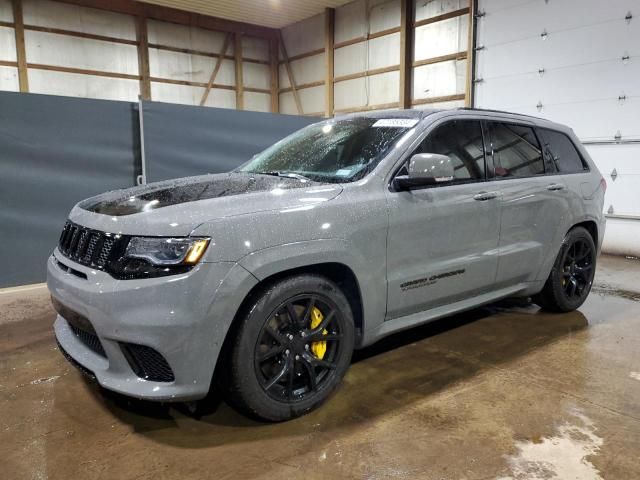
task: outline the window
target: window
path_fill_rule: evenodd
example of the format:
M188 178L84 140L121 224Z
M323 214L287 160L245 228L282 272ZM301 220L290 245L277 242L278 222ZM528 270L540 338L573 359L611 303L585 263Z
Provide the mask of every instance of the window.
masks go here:
M293 174L302 175L315 181L336 183L351 182L364 177L386 156L399 139L418 123L418 119L405 118L395 119L380 119L372 117L358 117L350 119L334 120L313 124L298 131L280 141L259 154L246 164L237 170L241 172L275 174Z
M495 177L527 177L545 173L542 152L536 137L532 128L519 125L494 122L489 122L490 145L488 151L492 154Z
M545 129L538 129L544 146L545 162L547 166L547 172L576 173L588 170L579 153L570 138L566 135L556 131Z
M423 153L429 153L447 155L451 159L454 169L454 183L463 183L485 178L485 169L483 139L480 122L471 120L459 120L450 122L438 127L426 137L412 155Z

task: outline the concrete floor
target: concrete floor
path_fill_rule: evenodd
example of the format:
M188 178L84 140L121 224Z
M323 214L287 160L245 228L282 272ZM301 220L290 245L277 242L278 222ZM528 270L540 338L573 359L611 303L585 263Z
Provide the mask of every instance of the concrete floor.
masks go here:
M278 425L257 424L240 416L223 404L198 421L179 410L106 395L85 380L56 350L51 328L54 315L45 289L0 295L0 478L7 479L252 478L314 478L528 479L640 479L640 261L602 257L593 293L579 311L563 315L543 314L534 306L493 305L392 337L358 354L341 388L324 407L301 419Z

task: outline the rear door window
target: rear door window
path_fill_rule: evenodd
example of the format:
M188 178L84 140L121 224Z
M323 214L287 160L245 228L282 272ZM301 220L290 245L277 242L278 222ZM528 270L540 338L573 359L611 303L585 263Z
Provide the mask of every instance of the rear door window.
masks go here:
M489 137L488 154L492 155L495 177L501 178L516 177L528 177L545 174L542 151L533 129L527 126L497 122L487 122Z
M587 171L588 167L577 150L574 144L568 136L560 132L547 129L538 129L543 145L545 160L547 167L547 172L576 173Z

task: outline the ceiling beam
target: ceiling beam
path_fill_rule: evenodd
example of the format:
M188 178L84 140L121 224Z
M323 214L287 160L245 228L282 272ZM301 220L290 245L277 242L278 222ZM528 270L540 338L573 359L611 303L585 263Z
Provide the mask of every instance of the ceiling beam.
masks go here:
M217 31L236 33L241 33L246 35L264 38L273 38L278 33L276 29L199 14L162 6L152 5L130 0L56 0L60 2L137 16L142 16L149 19L174 23L202 28Z

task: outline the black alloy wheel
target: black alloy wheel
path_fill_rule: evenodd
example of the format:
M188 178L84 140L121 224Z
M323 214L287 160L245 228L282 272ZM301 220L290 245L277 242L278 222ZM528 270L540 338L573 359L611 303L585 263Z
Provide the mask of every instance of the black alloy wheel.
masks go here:
M284 278L262 285L248 297L234 322L225 356L222 380L230 404L242 413L261 420L282 421L303 415L323 403L339 385L350 364L354 343L354 321L350 303L338 285L326 277L318 274L305 273Z
M256 374L263 389L276 400L298 401L318 391L336 368L336 357L340 349L340 342L343 336L341 326L344 321L336 306L329 299L322 299L314 295L301 294L288 300L279 306L263 326L256 348L254 357Z
M568 299L580 298L588 287L590 287L593 278L594 260L594 253L589 244L583 239L577 239L566 251L564 257L562 272L562 284L564 292Z
M533 297L533 300L545 310L556 312L568 312L574 310L584 303L591 289L596 269L597 255L595 243L591 234L584 227L575 227L567 233L550 274L541 292Z

